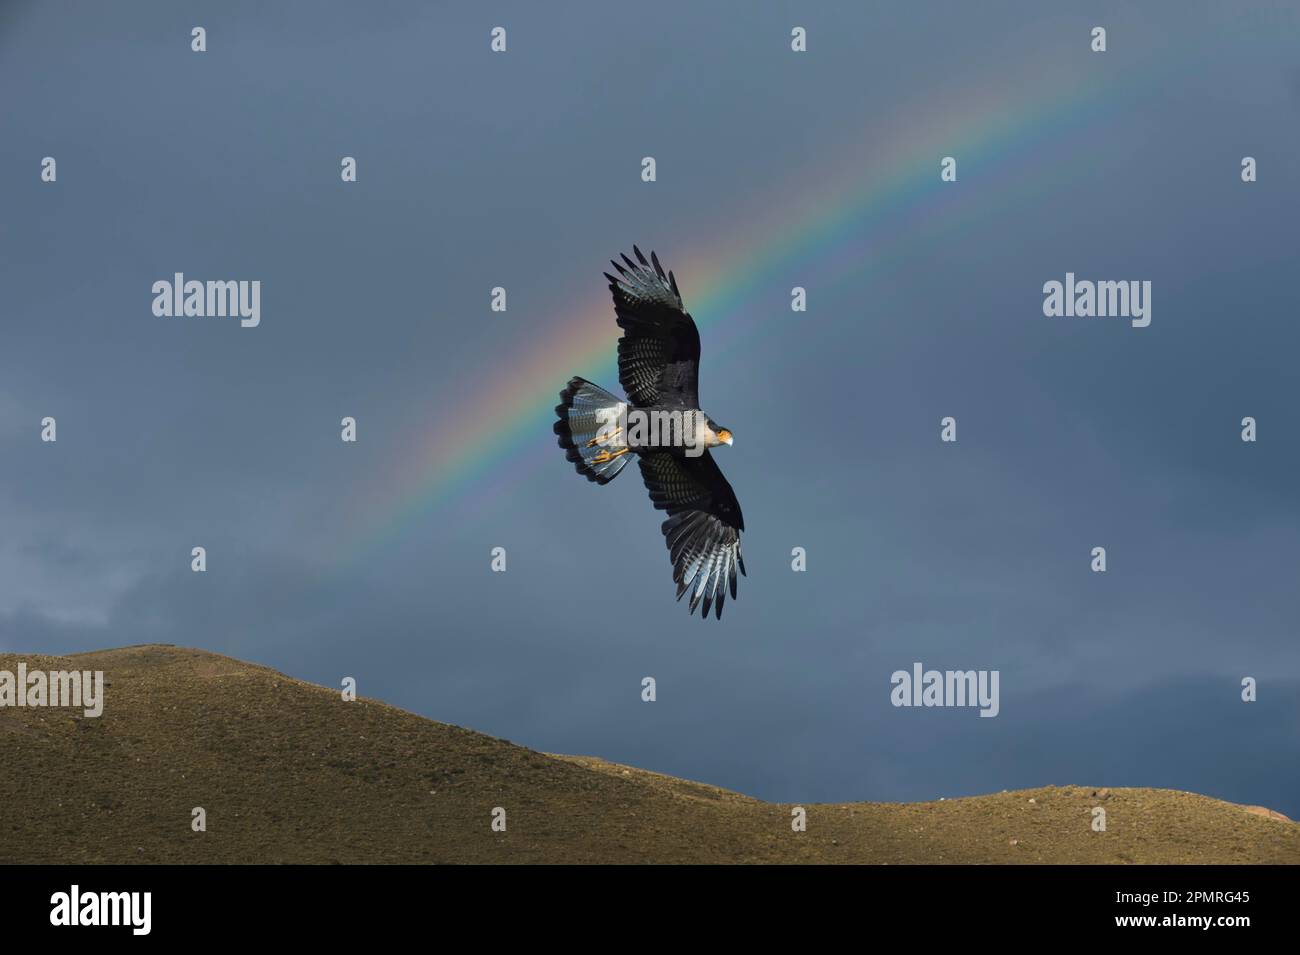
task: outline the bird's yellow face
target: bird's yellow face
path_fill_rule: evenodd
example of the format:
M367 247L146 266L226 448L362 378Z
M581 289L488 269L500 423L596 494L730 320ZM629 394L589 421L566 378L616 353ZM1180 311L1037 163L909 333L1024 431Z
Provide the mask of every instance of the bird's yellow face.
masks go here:
M727 429L721 428L716 431L717 438L720 444L724 444L730 446L733 444L733 434Z

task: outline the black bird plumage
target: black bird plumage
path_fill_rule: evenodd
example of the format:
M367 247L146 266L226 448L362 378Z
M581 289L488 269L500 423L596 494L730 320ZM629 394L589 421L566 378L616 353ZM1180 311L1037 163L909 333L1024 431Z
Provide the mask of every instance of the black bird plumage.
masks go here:
M690 592L689 612L702 605L702 618L720 617L728 590L733 600L737 591L737 571L746 574L739 541L745 524L736 495L707 448L694 457L679 447L627 447L611 457L597 427L599 414L621 400L582 378L573 378L562 392L554 430L567 458L591 481L608 484L622 469L630 452L635 454L653 505L669 515L661 526L670 557L678 600ZM701 415L714 442L731 443L730 432L715 425L699 408L698 383L701 341L693 318L685 311L674 273L665 271L653 251L649 260L634 246L636 261L623 254L621 263L611 260L616 274L605 273L613 298L617 324L624 331L618 343L619 379L631 408Z

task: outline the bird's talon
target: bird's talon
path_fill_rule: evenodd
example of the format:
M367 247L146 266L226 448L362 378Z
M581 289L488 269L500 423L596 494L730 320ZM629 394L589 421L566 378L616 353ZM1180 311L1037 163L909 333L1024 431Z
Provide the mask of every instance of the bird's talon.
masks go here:
M590 448L602 443L608 442L618 436L623 431L621 426L606 434L600 435L588 441L586 447Z
M629 448L622 448L612 453L606 450L599 451L592 459L592 464L604 464L624 454L628 453Z

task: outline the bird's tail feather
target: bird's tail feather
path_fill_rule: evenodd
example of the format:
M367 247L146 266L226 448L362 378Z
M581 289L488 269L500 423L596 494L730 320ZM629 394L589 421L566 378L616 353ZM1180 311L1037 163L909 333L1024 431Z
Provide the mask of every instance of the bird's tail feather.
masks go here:
M626 465L632 455L626 452L626 436L616 430L625 402L594 384L580 377L574 377L560 394L561 402L555 408L558 419L553 427L560 446L565 449L567 459L589 480L603 485L614 479Z

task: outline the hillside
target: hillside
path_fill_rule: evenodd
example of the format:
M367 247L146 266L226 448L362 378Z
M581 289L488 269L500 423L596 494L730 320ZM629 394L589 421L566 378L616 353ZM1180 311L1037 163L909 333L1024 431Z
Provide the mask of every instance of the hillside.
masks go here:
M103 717L91 719L72 709L0 708L0 863L124 862L453 863L602 862L1113 863L1300 863L1300 824L1207 797L1166 790L1056 787L918 804L808 804L808 832L791 832L789 805L770 804L722 789L588 758L548 755L365 699L345 704L337 691L297 681L274 671L202 651L153 645L62 657L0 655L0 670L102 669L109 684ZM1107 833L1090 831L1091 808L1106 806ZM491 813L499 805L507 810L508 831L492 832ZM191 831L191 809L206 809L207 832Z

